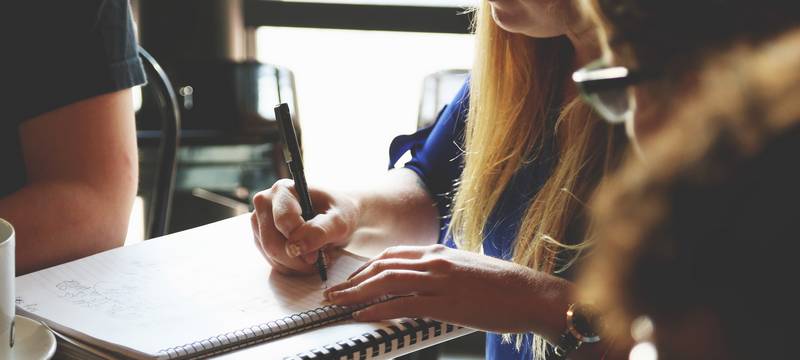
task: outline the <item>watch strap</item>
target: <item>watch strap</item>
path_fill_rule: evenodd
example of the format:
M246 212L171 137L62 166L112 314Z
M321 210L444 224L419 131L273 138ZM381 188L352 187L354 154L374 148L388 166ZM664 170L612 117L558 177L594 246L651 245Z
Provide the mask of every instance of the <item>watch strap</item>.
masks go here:
M553 359L556 360L566 360L569 354L575 350L581 345L581 341L574 336L571 331L567 330L561 336L557 344L555 344L553 351L554 356Z

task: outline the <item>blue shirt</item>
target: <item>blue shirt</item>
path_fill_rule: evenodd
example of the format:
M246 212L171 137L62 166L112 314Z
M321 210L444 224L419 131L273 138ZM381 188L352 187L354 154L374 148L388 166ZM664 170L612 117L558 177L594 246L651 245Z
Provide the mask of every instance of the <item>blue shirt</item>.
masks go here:
M417 173L426 186L437 205L441 221L440 242L455 247L451 238L445 238L450 218L450 210L456 183L463 171L463 144L469 97L468 85L466 83L455 98L440 114L435 124L412 135L398 136L392 143L390 150L390 167L409 149L412 153L412 159L404 166ZM552 165L552 149L548 146L544 146L536 161L529 162L520 169L510 181L488 220L484 237L483 248L486 255L507 260L512 258L515 238L522 218L530 201L534 197L551 173ZM532 334L526 334L521 350L517 351L513 343L503 343L500 334L487 333L486 352L486 359L518 359L531 360L533 352L531 345Z

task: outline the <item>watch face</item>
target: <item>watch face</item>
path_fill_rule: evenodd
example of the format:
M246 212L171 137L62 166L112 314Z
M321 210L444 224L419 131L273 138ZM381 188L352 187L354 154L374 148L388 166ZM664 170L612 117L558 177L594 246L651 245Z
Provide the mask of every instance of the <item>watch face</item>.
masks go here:
M599 326L595 311L591 306L574 304L568 312L569 322L573 330L581 341L586 342L594 342L599 341L599 335L597 329Z

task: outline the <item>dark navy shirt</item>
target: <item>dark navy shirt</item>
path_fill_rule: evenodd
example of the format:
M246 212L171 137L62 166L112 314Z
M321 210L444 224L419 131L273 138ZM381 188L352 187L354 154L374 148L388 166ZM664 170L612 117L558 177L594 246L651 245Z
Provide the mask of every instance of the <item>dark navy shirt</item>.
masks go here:
M412 153L412 159L404 166L417 173L426 186L437 205L442 223L439 242L455 247L453 240L445 237L450 217L450 208L455 187L463 169L463 142L469 98L469 85L465 84L452 102L440 114L435 124L412 135L400 136L393 141L390 151L390 167L409 149ZM489 218L484 236L483 249L486 255L508 260L512 258L515 238L522 218L530 202L550 175L553 161L550 147L544 146L536 161L528 162L511 180ZM526 334L521 351L516 350L513 343L503 343L500 334L487 333L486 355L487 359L520 359L528 360L532 359L531 334ZM498 291L504 291L498 283Z
M25 167L20 147L19 128L21 123L36 116L85 99L142 84L146 81L139 57L128 0L27 0L15 2L13 6L4 10L4 22L8 25L0 36L4 45L0 72L4 91L0 116L0 197L13 193L26 183Z

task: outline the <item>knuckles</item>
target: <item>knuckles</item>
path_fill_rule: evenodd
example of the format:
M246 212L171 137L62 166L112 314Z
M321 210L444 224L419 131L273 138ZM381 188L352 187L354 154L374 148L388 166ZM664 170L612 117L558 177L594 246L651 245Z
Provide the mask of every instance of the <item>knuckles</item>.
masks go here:
M369 265L369 269L367 269L366 273L371 274L376 274L385 270L388 268L388 263L384 260L376 260Z
M284 178L285 179L280 179L275 182L271 187L269 190L273 193L274 193L281 190L287 190L293 187L294 186L294 182L293 180Z
M407 273L400 272L395 270L387 270L382 272L375 278L379 281L384 282L382 281L389 282L397 282L405 280L409 280L408 279Z
M256 209L270 207L274 198L279 192L284 190L288 191L294 184L292 180L288 179L279 179L268 189L258 192L253 198L253 204Z
M432 270L439 272L448 272L454 269L455 264L448 259L440 257L436 257L431 259L427 261L427 266Z
M258 193L254 196L252 202L255 210L251 215L251 225L253 229L254 241L260 249L266 260L274 270L284 274L312 273L315 268L299 259L290 258L285 252L283 235L279 229L288 229L297 225L290 218L281 216L273 217L273 207L275 200L284 194L291 194L291 189L295 183L289 179L280 179L269 188Z
M381 252L377 259L386 259L396 257L400 254L404 252L408 251L409 247L400 245L401 246L393 246L386 249Z
M271 208L272 194L269 192L272 190L266 190L258 193L254 196L252 201L257 213L258 212L262 212L267 211Z

